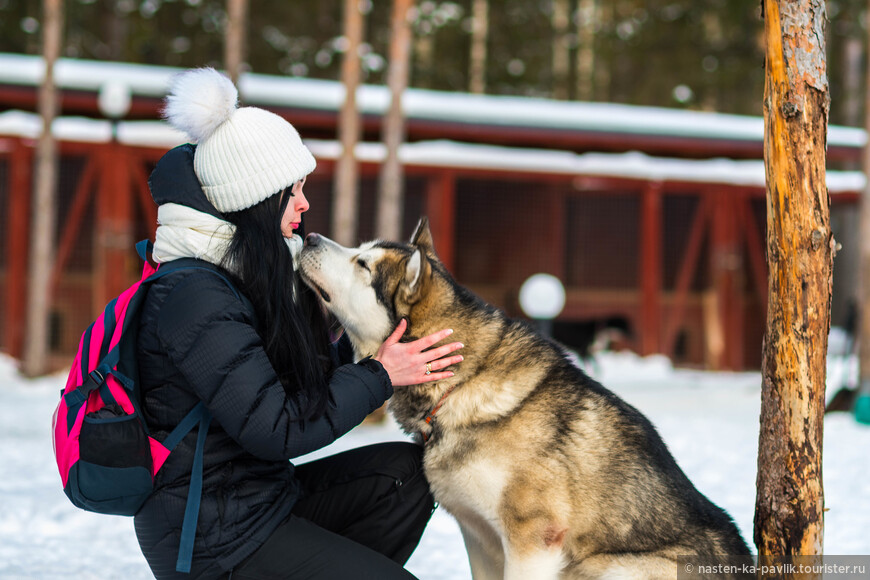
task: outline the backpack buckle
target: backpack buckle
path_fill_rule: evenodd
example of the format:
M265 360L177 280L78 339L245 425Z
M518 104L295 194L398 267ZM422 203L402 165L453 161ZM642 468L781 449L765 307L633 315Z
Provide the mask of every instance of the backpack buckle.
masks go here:
M68 408L71 408L80 405L85 402L90 393L101 386L105 382L105 377L97 368L88 374L88 378L77 388L63 396Z

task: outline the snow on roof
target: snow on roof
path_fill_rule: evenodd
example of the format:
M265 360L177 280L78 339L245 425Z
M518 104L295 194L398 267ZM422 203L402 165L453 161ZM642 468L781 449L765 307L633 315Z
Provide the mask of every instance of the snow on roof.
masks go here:
M607 103L572 102L523 97L482 95L415 89L408 89L403 95L403 108L407 118L459 123L528 128L546 128L555 130L618 133L745 141L763 141L763 119L759 117ZM126 83L134 95L160 97L165 95L171 77L183 69L161 66L92 61L64 58L57 60L55 70L56 83L62 88L95 91L108 81ZM246 73L240 79L240 92L244 102L261 105L331 111L337 111L344 99L345 89L340 82ZM38 86L44 74L44 61L40 56L0 53L0 83ZM358 107L362 114L381 115L386 111L389 101L389 90L383 86L363 85L357 92ZM828 145L862 148L867 140L863 129L830 125L828 129Z
M400 159L407 165L426 167L447 167L533 173L612 177L650 181L673 181L765 187L764 161L719 159L700 160L656 157L637 152L619 153L590 153L578 154L568 151L532 149L463 143L441 140L406 143L400 148ZM162 121L131 121L118 123L118 141L127 145L168 149L187 141L185 136ZM59 140L101 143L109 142L112 137L110 121L76 117L59 117L52 125L54 133ZM19 111L0 112L0 136L36 138L41 134L42 122L37 114ZM863 191L865 184L864 174L859 171L827 171L827 182L830 193ZM316 158L333 160L339 157L342 147L337 141L317 140L304 140ZM355 155L362 162L380 163L385 157L385 146L380 143L359 143Z
M167 149L186 142L188 138L181 132L176 130L163 121L118 122L118 141L128 145L161 148ZM59 117L54 120L52 126L53 133L57 139L65 141L105 143L112 139L112 126L110 121L79 117ZM39 115L29 112L13 110L0 113L0 135L37 139L41 135L43 123Z
M764 161L720 159L701 160L654 157L639 152L617 153L591 153L577 154L573 152L516 148L443 141L426 141L404 144L400 150L399 158L406 165L494 170L505 172L522 172L607 177L663 182L672 181L758 187L765 187ZM827 183L830 193L863 191L866 180L861 171L826 171ZM341 145L335 141L305 140L315 157L322 159L337 159L341 151ZM356 149L356 157L363 162L381 162L385 157L385 146L380 143L360 143Z

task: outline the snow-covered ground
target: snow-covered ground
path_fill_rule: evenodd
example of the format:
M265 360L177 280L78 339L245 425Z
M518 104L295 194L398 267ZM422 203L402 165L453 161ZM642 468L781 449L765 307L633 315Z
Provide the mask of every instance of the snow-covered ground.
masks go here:
M0 579L56 578L137 580L152 577L135 541L131 518L94 515L74 508L62 492L51 449L50 419L65 377L53 376L31 381L20 378L11 360L0 356ZM673 369L667 360L659 357L638 358L632 354L601 354L591 374L647 415L655 424L685 472L702 492L732 515L750 546L754 505L760 393L759 373L714 373ZM850 414L838 413L825 417L824 484L826 502L825 549L826 554L870 555L870 427L857 424ZM471 577L457 525L443 510L437 510L407 568L423 580L463 580ZM395 425L391 423L379 426L360 426L317 456L373 442L404 438ZM847 369L836 364L828 370L832 392Z

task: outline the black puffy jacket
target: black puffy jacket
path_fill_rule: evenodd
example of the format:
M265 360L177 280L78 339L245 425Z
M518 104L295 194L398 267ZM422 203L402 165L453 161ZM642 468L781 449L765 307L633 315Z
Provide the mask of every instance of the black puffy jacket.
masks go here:
M354 427L393 394L389 378L381 365L374 361L337 367L329 383L329 406L325 415L314 421L302 421L303 410L288 399L264 351L250 304L237 297L227 283L214 273L202 270L180 270L167 275L152 284L142 310L138 342L144 416L155 437L161 441L199 401L203 401L213 417L205 442L202 501L198 520L191 576L176 574L175 567L197 433L196 427L175 449L156 477L156 491L135 517L135 529L143 552L155 577L209 578L225 573L258 548L290 512L299 494L291 459L327 445ZM168 194L177 203L187 203L189 196L203 196L191 166L192 147L186 145L167 154L152 175L151 185L156 201L167 200L166 183L175 190ZM203 200L185 204L195 206Z

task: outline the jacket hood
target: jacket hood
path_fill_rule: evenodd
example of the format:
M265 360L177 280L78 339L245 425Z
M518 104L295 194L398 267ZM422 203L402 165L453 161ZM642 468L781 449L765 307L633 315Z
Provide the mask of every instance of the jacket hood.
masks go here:
M158 162L151 174L148 183L153 199L158 206L169 203L180 204L211 215L220 219L224 219L223 215L206 198L199 180L194 170L194 153L197 146L188 143L174 148L167 152Z

